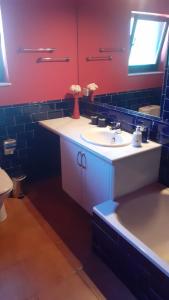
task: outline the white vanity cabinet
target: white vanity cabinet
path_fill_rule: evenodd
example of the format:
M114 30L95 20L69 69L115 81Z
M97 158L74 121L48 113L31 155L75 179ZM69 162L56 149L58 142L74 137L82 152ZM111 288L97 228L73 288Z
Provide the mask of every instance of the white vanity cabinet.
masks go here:
M86 132L86 130L91 130L91 126L87 118L81 117L77 120L67 117L63 118L41 121L40 124L54 133L60 135L61 152L62 186L65 192L81 206L90 213L92 213L92 207L100 203L111 199L116 201L120 197L135 191L145 186L158 181L161 152L161 145L151 141L142 145L142 147L134 147L130 144L122 147L106 147L94 145L91 143L85 141L82 137L82 133Z
M62 178L62 186L65 192L87 211L92 214L92 207L102 202L112 198L114 188L113 183L114 169L111 163L106 162L104 159L100 158L91 152L76 144L61 136L60 142L61 146L61 156Z

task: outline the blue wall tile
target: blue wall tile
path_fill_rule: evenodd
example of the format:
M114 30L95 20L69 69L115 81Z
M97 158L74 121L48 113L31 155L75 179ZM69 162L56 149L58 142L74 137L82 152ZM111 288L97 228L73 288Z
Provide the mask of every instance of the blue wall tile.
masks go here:
M40 120L58 118L65 116L72 115L73 103L72 99L68 99L64 100L47 101L38 103L37 102L29 104L5 106L0 107L0 166L4 168L10 175L14 174L18 170L22 170L27 173L31 175L37 171L38 168L40 173L43 168L44 163L43 159L40 163L39 155L40 156L38 148L42 152L44 145L41 145L38 122ZM17 142L17 145L15 154L11 156L4 156L3 151L3 141L8 138L16 138ZM40 164L37 167L37 162Z
M131 91L116 93L105 95L99 95L95 97L95 101L99 103L104 103L111 104L115 106L121 107L138 111L139 108L146 105L151 105L153 104L160 105L161 96L162 90L161 92L161 88L152 88L154 89L149 89L141 90Z

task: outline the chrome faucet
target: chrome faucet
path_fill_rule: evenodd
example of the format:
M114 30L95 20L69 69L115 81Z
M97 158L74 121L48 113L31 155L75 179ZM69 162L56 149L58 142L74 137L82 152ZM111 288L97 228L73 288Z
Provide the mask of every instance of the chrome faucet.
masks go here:
M112 140L115 144L117 138L117 134L118 136L121 132L121 126L120 122L111 122L110 130L112 130Z
M120 134L121 132L121 123L119 122L111 122L110 125L111 123L110 129L114 131L115 134Z

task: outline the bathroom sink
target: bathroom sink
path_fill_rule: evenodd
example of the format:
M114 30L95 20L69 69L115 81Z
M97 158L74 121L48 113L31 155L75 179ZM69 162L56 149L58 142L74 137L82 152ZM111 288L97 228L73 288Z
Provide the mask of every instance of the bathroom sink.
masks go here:
M95 128L89 129L81 133L81 137L86 141L89 143L102 146L109 147L120 147L128 145L131 143L131 138L132 138L131 134L127 133L128 132L121 131L121 133L116 133L115 130L111 130L109 127L103 128L97 128L99 127Z

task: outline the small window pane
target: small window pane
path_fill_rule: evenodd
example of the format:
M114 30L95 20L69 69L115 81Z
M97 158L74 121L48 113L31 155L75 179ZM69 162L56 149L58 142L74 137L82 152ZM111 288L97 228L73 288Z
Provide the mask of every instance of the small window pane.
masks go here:
M8 78L8 74L6 58L5 47L3 31L2 19L1 14L1 9L0 11L0 83L7 83L9 81Z
M161 44L165 30L166 22L161 22L157 21L147 20L138 19L136 25L135 32L133 38L131 50L129 60L129 66L141 65L145 65L156 64L157 62L158 56L160 49ZM131 21L133 25L133 21L131 20Z

